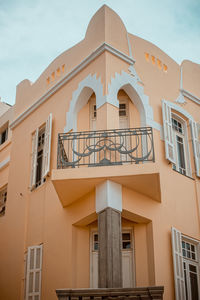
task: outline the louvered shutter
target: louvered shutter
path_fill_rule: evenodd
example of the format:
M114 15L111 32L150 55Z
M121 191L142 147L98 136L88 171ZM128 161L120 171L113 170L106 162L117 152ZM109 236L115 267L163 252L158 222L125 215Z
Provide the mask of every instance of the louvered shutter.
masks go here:
M38 136L39 132L38 127L32 137L32 156L31 173L31 179L30 186L31 190L35 187L36 181L37 162L38 143Z
M199 124L194 121L190 121L191 133L192 137L193 149L195 161L196 170L196 174L199 178L200 176L200 143L199 136L200 124Z
M176 229L172 227L172 246L173 260L174 272L174 276L175 290L176 300L186 300L185 288L184 277L183 262L182 253L182 249L181 232Z
M26 300L40 300L41 290L41 281L42 261L42 245L38 245L40 246L36 246L28 247L27 261L27 265L26 284Z
M52 114L50 114L46 122L45 131L45 138L44 145L43 156L42 173L42 177L45 178L48 174L50 170L50 161L51 147L51 143L52 125Z
M175 150L173 134L172 121L171 109L170 107L164 99L162 102L163 126L165 143L165 148L166 160L167 158L170 162L175 163Z

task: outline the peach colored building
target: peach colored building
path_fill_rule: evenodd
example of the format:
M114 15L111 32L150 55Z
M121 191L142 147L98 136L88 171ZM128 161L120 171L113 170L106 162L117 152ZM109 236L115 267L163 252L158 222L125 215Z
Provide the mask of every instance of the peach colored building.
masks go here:
M104 4L90 21L84 39L57 57L33 84L27 78L17 86L15 106L10 107L0 102L0 295L1 300L52 300L58 299L55 290L83 288L128 288L164 286L163 300L200 300L200 143L200 85L200 65L185 60L179 65L158 47L128 32L119 16Z

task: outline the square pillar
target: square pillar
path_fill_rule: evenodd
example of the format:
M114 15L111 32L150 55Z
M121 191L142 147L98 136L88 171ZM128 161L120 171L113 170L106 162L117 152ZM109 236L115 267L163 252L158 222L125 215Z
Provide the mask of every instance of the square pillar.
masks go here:
M105 182L96 187L96 211L98 215L98 226L99 244L98 267L98 288L118 288L122 287L122 261L121 236L122 232L121 227L122 194L121 185L113 182L107 179Z

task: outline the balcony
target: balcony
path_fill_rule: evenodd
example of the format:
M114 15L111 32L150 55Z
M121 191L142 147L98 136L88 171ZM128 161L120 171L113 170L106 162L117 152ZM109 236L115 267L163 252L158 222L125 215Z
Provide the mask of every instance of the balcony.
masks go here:
M154 145L152 127L108 130L78 132L74 132L63 134L59 134L58 139L57 169L52 171L52 176L51 178L59 198L64 208L93 190L95 186L107 179L123 185L123 186L145 195L159 202L161 201L159 167L155 162Z
M58 153L57 168L72 168L84 166L92 167L103 166L120 165L129 163L133 163L137 164L149 161L155 162L152 127L144 127L142 128L133 128L125 129L105 130L93 131L77 132L65 134L59 134L58 139Z
M144 288L112 288L90 289L68 289L56 290L56 293L59 300L72 300L70 299L77 300L86 300L84 299L91 300L96 299L100 300L107 299L112 300L121 299L125 300L134 299L144 299L148 300L153 299L163 299L163 295L164 289L163 287L146 287Z

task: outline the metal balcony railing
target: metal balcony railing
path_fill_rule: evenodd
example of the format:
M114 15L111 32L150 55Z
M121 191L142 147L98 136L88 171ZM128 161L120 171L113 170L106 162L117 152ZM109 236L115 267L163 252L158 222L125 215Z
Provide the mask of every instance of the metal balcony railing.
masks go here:
M57 167L62 168L86 166L90 167L99 166L120 165L126 163L135 163L137 164L143 162L150 161L154 162L155 160L152 127L142 127L140 128L117 129L109 130L87 131L66 133L58 135L58 146Z

